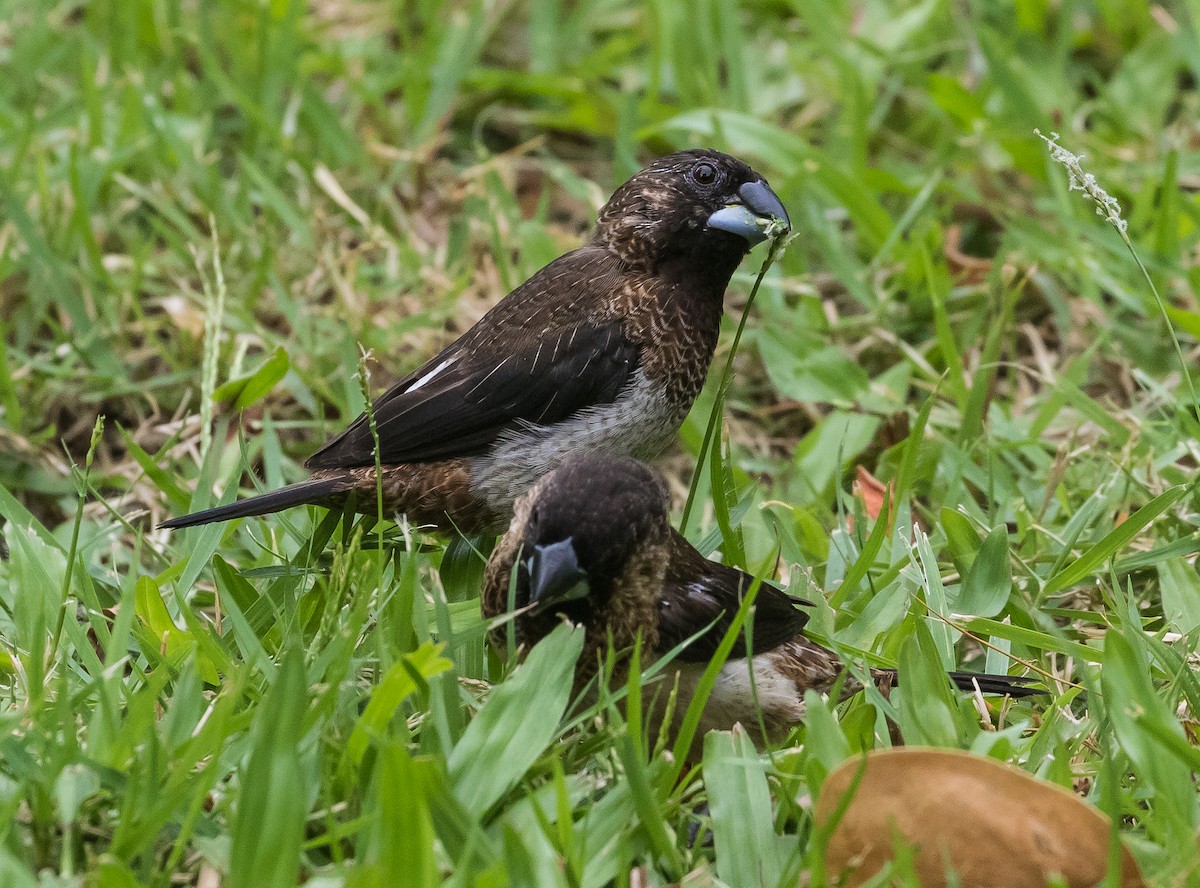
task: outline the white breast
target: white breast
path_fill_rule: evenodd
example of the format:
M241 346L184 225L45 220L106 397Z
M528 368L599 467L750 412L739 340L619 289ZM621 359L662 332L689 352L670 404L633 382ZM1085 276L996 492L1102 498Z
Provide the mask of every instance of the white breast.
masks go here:
M507 433L492 452L471 461L472 488L486 498L490 508L502 515L510 515L514 501L539 479L571 457L590 452L611 452L646 459L658 455L673 439L688 411L662 397L661 386L653 385L640 369L614 402L589 408L566 420L549 426L530 425Z
M704 735L711 730L730 730L735 723L741 723L755 739L763 740L760 724L765 725L769 739L778 740L802 720L806 707L794 681L780 672L768 655L757 655L750 660L740 659L727 662L721 669L702 713L690 756L697 760L702 753ZM666 714L667 698L678 682L677 699L671 720L672 736L680 727L707 665L686 663L668 667L663 679L644 691L645 697L652 700L649 706L655 732Z

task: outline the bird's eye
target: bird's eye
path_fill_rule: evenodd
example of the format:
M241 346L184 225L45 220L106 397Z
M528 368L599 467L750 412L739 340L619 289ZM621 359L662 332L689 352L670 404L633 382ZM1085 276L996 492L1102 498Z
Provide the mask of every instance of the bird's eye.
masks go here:
M707 187L716 183L719 178L719 172L715 165L708 162L703 161L698 163L692 168L691 177L696 184Z

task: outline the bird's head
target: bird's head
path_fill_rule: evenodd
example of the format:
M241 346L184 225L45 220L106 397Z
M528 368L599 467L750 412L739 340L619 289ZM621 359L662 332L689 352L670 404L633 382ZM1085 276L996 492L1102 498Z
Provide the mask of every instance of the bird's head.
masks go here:
M734 157L709 149L687 149L655 160L621 186L600 212L597 238L631 264L654 267L676 255L713 263L731 271L751 247L765 239L790 231L790 222L785 208L762 176Z
M654 614L666 566L662 551L670 530L667 491L660 477L643 464L630 458L607 455L590 455L576 458L542 479L520 502L510 532L519 534L521 554L517 570L516 602L519 606L532 605L525 628L535 637L550 629L562 615L575 624L610 628L618 644L630 643L643 622Z

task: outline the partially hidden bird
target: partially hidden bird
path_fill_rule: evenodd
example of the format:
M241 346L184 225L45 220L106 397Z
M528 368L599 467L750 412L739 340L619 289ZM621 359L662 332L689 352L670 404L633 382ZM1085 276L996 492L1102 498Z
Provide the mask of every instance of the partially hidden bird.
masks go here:
M365 412L306 461L312 477L278 490L165 521L160 526L178 528L270 513L305 503L339 507L353 494L360 511L376 512L376 449L380 460L384 512L445 532L500 533L508 523L516 497L573 454L607 451L649 459L671 443L705 380L718 337L724 294L734 271L753 245L791 230L787 212L764 178L741 161L713 150L692 148L655 160L619 187L600 212L596 230L585 244L550 263L505 297L462 336L380 396L372 406L375 429Z
M517 502L510 528L493 549L485 573L481 608L488 619L508 614L512 590L514 642L528 650L565 619L584 629L583 650L576 664L575 691L580 692L595 678L610 643L616 651L629 650L640 636L643 664L652 663L685 643L666 670L666 687L677 686L674 731L754 579L743 571L707 559L670 525L668 492L663 478L643 463L627 457L600 454L578 457L541 479ZM704 707L697 736L741 723L761 740L778 740L803 720L805 691L830 692L841 679L843 697L863 688L835 653L805 636L807 603L770 584L760 584L744 629L738 636ZM950 671L947 679L962 690L1020 697L1044 692L1026 685L1026 677ZM869 676L882 690L890 689L898 677L894 669L872 668ZM666 694L648 694L654 718L662 719ZM503 648L507 622L492 630L492 643Z

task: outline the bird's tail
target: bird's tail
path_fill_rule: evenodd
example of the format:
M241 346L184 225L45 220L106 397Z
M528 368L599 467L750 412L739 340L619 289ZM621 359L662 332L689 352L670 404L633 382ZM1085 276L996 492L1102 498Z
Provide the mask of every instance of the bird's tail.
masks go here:
M949 677L956 687L962 690L973 692L977 687L983 694L996 695L1005 695L1017 698L1048 693L1043 688L1027 686L1038 679L1030 676L1012 676L983 673L961 672L949 672Z
M949 672L947 674L952 683L961 690L972 692L978 687L981 693L989 695L1005 695L1017 698L1048 693L1043 688L1027 686L1038 679L1028 676L1012 676L984 673L962 672ZM875 668L870 671L877 684L884 689L892 687L898 683L898 676L895 669Z
M315 503L346 490L346 479L338 476L327 476L313 478L264 494L167 520L158 526L165 528L183 528L245 517L270 514L298 505Z

